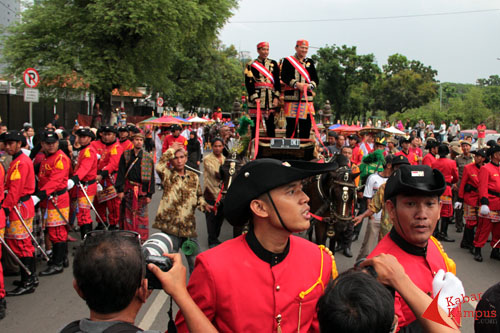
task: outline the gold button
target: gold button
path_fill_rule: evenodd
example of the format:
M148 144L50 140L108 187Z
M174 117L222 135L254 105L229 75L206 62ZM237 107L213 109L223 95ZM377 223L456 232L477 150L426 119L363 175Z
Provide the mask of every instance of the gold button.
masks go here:
M280 287L278 284L276 287L276 291L280 291Z

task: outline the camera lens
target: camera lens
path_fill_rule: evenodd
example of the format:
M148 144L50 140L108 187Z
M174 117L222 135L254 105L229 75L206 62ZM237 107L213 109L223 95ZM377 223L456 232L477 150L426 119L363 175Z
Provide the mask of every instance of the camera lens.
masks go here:
M143 251L146 249L149 255L156 256L161 256L165 253L173 253L173 244L171 238L167 234L159 232L161 233L156 233L149 237L149 238L143 245Z

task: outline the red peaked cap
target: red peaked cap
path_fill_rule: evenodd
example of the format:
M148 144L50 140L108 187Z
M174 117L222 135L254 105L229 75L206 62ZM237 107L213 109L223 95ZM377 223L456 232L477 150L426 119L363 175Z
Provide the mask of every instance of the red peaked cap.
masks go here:
M257 49L259 49L263 47L268 47L269 49L269 42L261 42L257 44Z
M308 41L304 39L299 39L301 40L297 40L296 45L296 46L300 46L305 45L303 46L309 47L309 43Z

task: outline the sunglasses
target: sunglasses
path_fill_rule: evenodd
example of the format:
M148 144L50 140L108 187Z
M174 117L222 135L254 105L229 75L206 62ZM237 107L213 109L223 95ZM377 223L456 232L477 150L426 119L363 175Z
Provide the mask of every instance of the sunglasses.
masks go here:
M140 245L141 241L141 238L139 233L133 231L123 230L110 230L112 231L104 230L94 230L85 234L83 241L84 246L89 240L90 240L94 239L105 233L111 233L116 235L125 237L134 238L138 240Z

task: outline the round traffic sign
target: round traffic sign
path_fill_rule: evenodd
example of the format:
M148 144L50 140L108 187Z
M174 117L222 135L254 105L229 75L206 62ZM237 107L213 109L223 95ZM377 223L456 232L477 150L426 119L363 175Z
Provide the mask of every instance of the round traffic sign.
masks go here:
M158 97L156 103L157 101L157 106L162 107L164 102L164 99L162 97Z
M39 84L40 80L39 73L33 68L28 68L24 71L23 76L24 83L29 87L32 88L34 88Z

